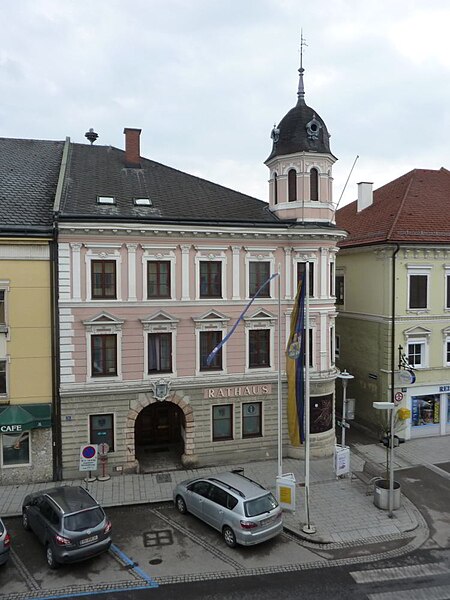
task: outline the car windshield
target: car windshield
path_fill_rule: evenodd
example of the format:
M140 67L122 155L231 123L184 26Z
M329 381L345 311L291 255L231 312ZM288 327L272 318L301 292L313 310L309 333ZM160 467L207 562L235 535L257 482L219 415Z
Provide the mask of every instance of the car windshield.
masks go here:
M244 505L245 515L248 517L252 517L260 515L269 512L277 507L278 505L277 501L271 493L269 493L261 497L248 501Z
M64 529L77 532L96 527L101 523L104 518L104 511L99 507L75 513L64 518Z

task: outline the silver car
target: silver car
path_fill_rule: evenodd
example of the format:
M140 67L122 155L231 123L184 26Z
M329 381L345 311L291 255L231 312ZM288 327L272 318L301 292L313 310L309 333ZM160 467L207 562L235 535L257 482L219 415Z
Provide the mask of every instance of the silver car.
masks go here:
M4 564L8 560L10 552L11 539L2 520L0 518L0 565Z
M243 545L251 545L266 541L278 535L283 530L282 515L282 510L272 493L256 482L237 472L224 472L213 476L193 479L182 482L175 487L173 494L174 503L179 512L183 514L189 512L221 532L225 542L230 547L234 547L238 544Z

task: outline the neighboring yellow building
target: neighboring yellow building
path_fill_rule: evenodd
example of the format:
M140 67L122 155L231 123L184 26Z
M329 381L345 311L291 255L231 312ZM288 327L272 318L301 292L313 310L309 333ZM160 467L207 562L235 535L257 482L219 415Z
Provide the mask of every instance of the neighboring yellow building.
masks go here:
M349 386L349 396L355 398L355 421L374 429L380 416L371 404L375 401L390 401L412 412L399 434L403 438L450 435L450 173L447 169L433 170L416 169L389 183L373 193L370 183L359 183L358 200L337 211L336 220L339 227L350 233L340 244L336 268L336 295L339 314L336 321L336 347L338 367L349 371L354 377Z
M56 383L53 357L54 321L54 304L53 253L52 203L56 190L62 154L63 143L0 138L0 201L1 205L0 224L0 483L5 484L53 480L57 473L57 455L53 455L54 437L52 415L56 400Z

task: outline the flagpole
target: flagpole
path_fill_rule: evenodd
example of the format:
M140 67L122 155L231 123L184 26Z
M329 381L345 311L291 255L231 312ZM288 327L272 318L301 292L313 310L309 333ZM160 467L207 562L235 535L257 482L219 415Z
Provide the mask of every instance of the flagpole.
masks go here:
M282 404L281 371L281 274L281 265L278 263L278 336L278 476L282 477Z
M305 314L304 331L305 339L304 392L305 450L305 510L306 522L303 528L304 533L312 534L316 532L316 528L310 523L309 498L310 468L310 376L309 372L310 356L310 352L309 317L309 299L310 289L309 282L310 264L308 260L305 265Z

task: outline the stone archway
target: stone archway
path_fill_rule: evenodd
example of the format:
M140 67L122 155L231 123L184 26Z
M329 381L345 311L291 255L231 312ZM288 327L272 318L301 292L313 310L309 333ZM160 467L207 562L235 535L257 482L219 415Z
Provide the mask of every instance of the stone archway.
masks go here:
M165 401L158 401L151 393L143 393L138 395L138 399L130 403L130 409L127 417L125 433L126 451L128 471L141 471L138 455L139 448L137 442L142 443L145 432L144 416L148 422L153 416L153 424L150 423L146 433L151 435L155 433L155 423L160 417L164 424L169 418L166 441L170 444L178 434L180 460L182 465L188 467L195 466L197 461L194 452L194 437L193 432L194 428L193 409L189 402L189 397L179 397L176 393L172 393ZM153 443L157 446L163 440L149 438L149 446ZM178 432L173 430L175 420L178 424ZM172 423L169 421L172 416Z

